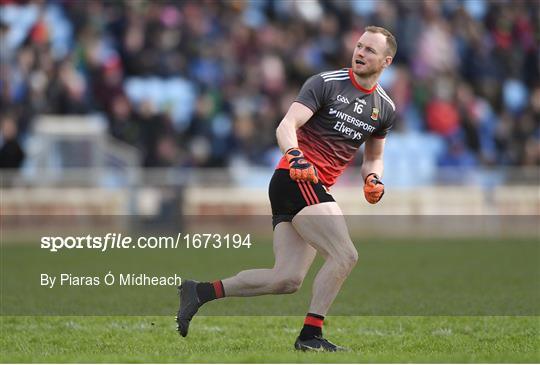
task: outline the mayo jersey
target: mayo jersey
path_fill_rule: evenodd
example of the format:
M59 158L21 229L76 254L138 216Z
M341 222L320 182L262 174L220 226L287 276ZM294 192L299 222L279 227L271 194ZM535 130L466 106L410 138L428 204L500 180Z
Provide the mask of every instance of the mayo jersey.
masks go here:
M393 125L395 118L395 106L393 102L379 84L368 90L359 85L354 78L351 69L324 72L313 76L307 80L301 89L295 101L304 105L313 111L314 115L301 127L297 131L298 146L303 152L307 160L313 163L323 184L328 187L332 186L347 166L353 159L359 147L370 138L384 138ZM276 168L288 170L289 166L284 156Z

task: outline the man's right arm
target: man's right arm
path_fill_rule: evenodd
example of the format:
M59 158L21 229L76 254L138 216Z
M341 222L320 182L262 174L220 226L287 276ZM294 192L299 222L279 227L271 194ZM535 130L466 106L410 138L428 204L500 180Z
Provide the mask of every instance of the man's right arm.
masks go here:
M297 139L296 130L306 123L313 115L313 111L306 106L298 102L293 102L288 111L280 123L276 131L276 135L279 147L283 153L287 152L289 149L298 147L298 143Z
M298 147L298 143L296 130L306 123L314 114L312 110L306 106L298 102L293 102L287 113L276 130L276 135L279 146L285 157L289 163L289 173L292 180L299 181L306 181L318 183L317 173L314 166L304 158L302 151Z

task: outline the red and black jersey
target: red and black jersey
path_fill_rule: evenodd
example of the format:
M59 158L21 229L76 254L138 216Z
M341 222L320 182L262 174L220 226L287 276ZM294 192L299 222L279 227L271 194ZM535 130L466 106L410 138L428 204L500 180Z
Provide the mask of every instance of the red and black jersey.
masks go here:
M369 90L365 89L356 82L351 69L347 69L325 72L313 76L306 81L295 101L303 104L312 110L314 114L304 125L297 130L298 147L302 150L307 160L314 164L318 172L320 179L326 187L332 186L347 166L353 159L359 147L370 138L384 138L395 122L395 105L379 84ZM289 166L284 156L276 167L287 169Z

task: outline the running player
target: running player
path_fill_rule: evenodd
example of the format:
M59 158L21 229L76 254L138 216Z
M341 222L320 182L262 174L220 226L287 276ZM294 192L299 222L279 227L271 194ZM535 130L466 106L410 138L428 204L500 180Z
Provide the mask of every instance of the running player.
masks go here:
M298 290L317 252L326 260L314 280L311 303L301 331L294 345L299 350L339 351L344 349L328 341L322 335L323 320L342 285L357 262L358 254L352 242L341 210L328 191L353 158L359 147L365 142L364 158L361 171L364 179L364 195L369 203L376 204L384 195L384 186L381 182L385 136L394 123L395 105L378 83L379 76L392 62L397 46L394 36L384 28L368 26L358 40L353 53L351 68L320 73L308 79L277 129L277 141L284 154L270 182L269 193L273 215L275 264L272 269L256 269L243 271L232 277L211 283L207 283L185 280L180 288L180 306L177 316L178 331L183 336L187 335L190 322L200 306L209 301L227 296L236 297L292 293Z

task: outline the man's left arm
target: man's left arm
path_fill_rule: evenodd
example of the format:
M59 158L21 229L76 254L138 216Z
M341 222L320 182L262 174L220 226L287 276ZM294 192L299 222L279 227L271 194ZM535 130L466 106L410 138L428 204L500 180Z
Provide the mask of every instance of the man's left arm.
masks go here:
M381 180L384 168L383 160L383 156L386 136L395 123L396 117L394 102L389 102L389 107L382 110L381 121L381 125L371 136L366 142L362 167L361 171L364 182L364 194L367 201L372 204L378 203L384 194L384 185Z
M374 138L372 137L366 141L363 161L361 171L362 176L364 180L364 194L367 201L372 204L378 203L384 194L384 185L381 180L384 168L383 159L385 140L384 138Z
M362 166L361 171L364 181L368 175L372 173L376 174L380 177L382 177L384 168L383 159L384 148L385 142L385 138L369 138L365 143L365 149L364 153Z

